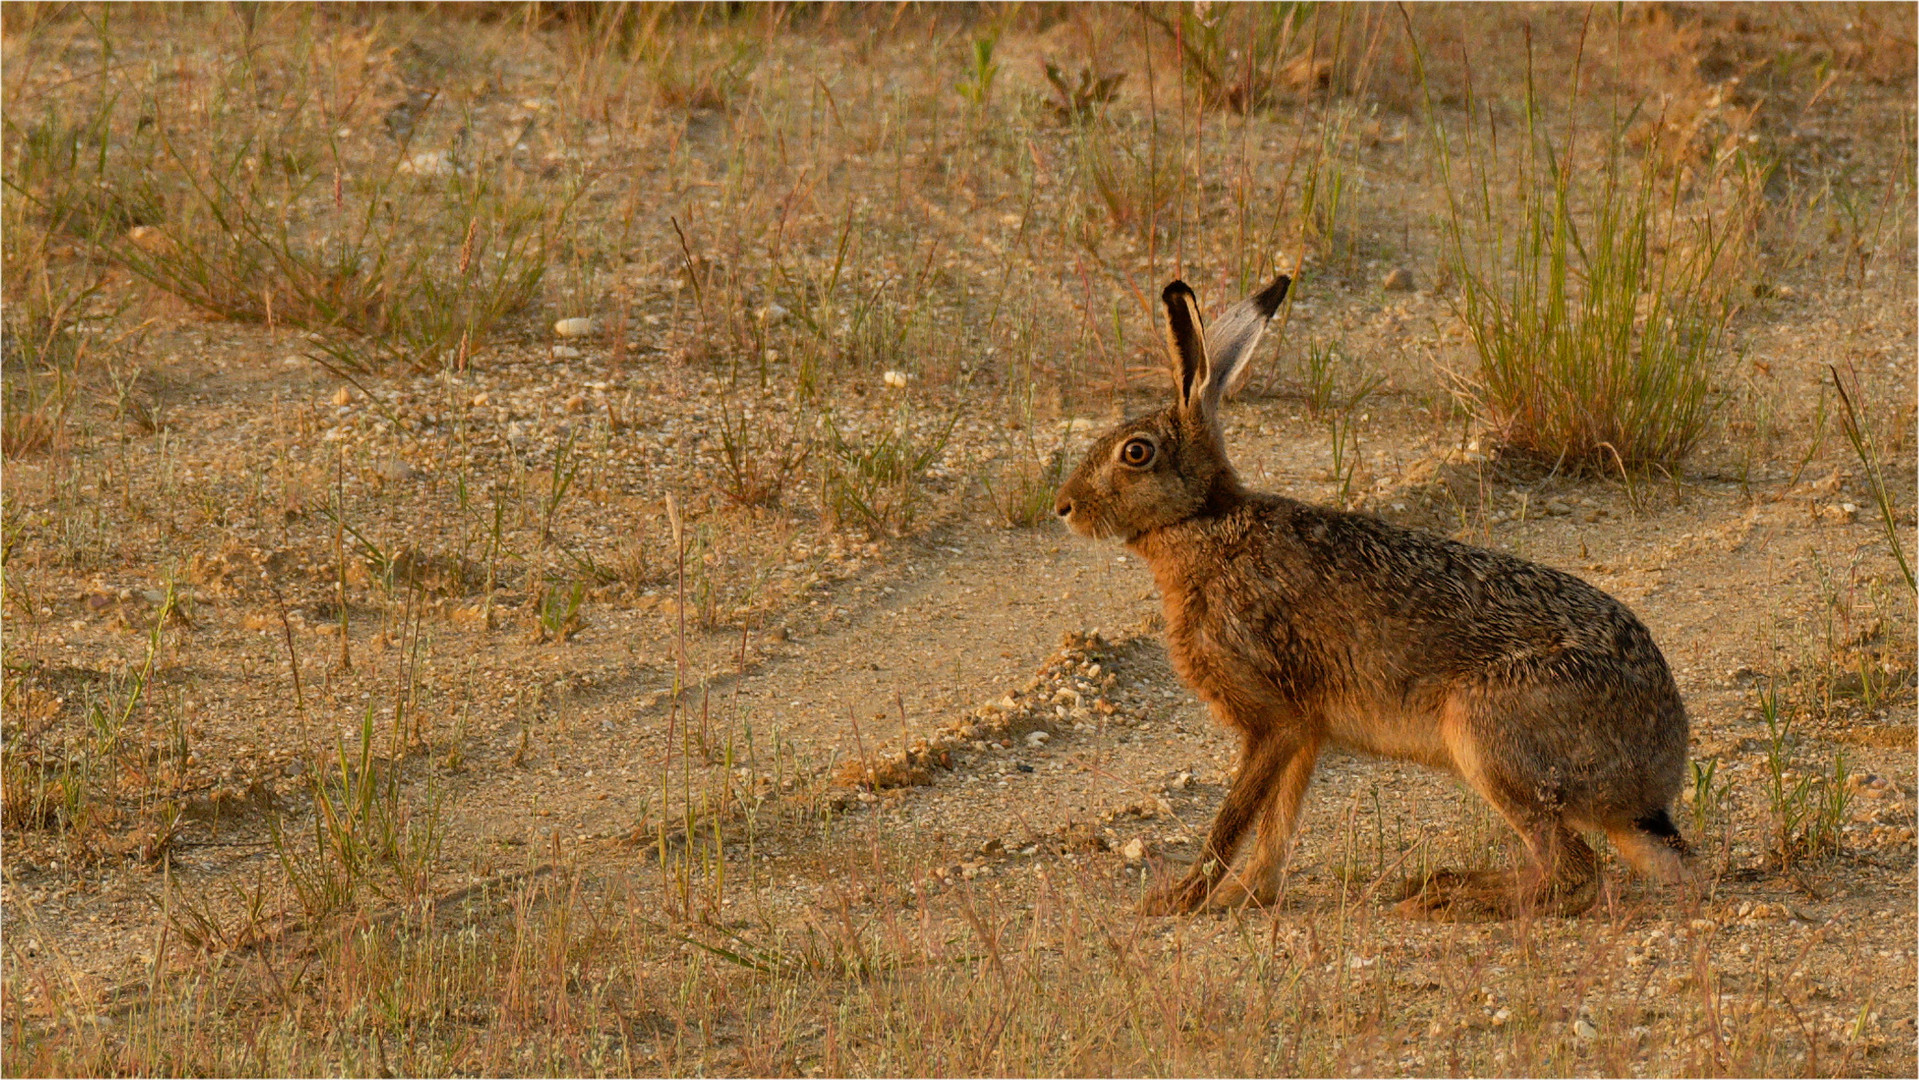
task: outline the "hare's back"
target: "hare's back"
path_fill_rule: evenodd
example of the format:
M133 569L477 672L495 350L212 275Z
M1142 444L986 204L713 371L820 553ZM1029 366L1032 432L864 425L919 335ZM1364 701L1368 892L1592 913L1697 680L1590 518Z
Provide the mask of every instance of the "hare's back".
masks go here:
M1276 499L1261 506L1273 547L1269 557L1299 585L1294 602L1321 609L1327 625L1345 624L1379 632L1403 645L1419 649L1427 667L1444 657L1444 666L1477 669L1518 658L1575 653L1590 659L1665 671L1665 664L1644 625L1619 601L1576 576L1513 556L1388 523L1378 518Z

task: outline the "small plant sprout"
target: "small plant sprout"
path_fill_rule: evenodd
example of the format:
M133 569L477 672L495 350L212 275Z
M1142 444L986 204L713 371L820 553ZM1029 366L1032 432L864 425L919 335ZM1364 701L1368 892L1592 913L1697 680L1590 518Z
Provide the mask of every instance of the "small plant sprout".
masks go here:
M999 35L993 33L973 39L969 53L970 62L965 74L956 87L958 94L977 109L983 110L989 103L1001 67L994 57Z

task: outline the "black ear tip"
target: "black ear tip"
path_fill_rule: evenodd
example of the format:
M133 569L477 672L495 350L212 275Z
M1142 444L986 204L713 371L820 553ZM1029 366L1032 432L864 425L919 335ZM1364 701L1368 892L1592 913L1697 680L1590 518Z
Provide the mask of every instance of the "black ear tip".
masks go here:
M1180 297L1193 298L1194 294L1184 281L1180 279L1176 279L1166 285L1162 293L1162 298L1165 303L1172 304Z
M1255 300L1262 314L1269 318L1275 313L1287 294L1292 280L1286 275L1280 273L1269 286L1256 295Z

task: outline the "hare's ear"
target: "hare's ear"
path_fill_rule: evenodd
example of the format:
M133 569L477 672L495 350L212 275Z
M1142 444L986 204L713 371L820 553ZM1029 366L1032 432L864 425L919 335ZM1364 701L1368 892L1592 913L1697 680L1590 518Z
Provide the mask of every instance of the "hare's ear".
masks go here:
M1201 402L1208 375L1206 344L1199 308L1193 292L1182 280L1175 280L1166 286L1161 295L1167 311L1168 350L1178 405L1183 410L1191 411L1197 408Z
M1219 318L1206 337L1206 349L1212 375L1208 387L1215 397L1208 407L1216 410L1221 398L1238 390L1253 369L1249 361L1267 326L1288 292L1291 279L1282 274L1260 292L1241 301Z

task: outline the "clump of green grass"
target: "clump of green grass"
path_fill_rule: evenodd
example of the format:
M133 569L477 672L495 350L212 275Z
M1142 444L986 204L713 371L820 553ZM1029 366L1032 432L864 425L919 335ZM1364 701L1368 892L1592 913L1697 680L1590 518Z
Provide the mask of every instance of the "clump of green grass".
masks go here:
M1335 265L1349 275L1358 257L1360 231L1356 206L1359 184L1356 172L1338 156L1336 130L1330 122L1321 152L1307 167L1300 197L1300 218L1305 238L1329 265ZM1350 110L1335 108L1328 111L1350 115Z
M1301 391L1310 416L1315 419L1324 419L1334 414L1353 411L1382 387L1385 381L1382 375L1353 372L1353 361L1335 341L1313 341L1308 343L1301 367Z
M10 378L0 401L0 455L11 460L37 453L55 445L74 403L74 383L66 371L56 369L24 370L19 376Z
M88 863L114 854L137 854L149 859L160 857L170 839L177 808L156 796L165 782L146 785L137 806L125 798L128 776L152 777L160 770L152 769L169 755L181 766L189 752L184 725L177 711L169 711L165 750L143 737L134 717L149 713L167 625L178 616L186 600L168 585L148 631L144 662L107 676L83 692L79 724L63 723L59 699L32 683L31 673L8 669L0 699L6 714L4 746L0 746L0 788L5 789L0 825L15 836L31 831L46 831L70 861Z
M1759 694L1759 710L1767 728L1765 791L1772 828L1773 853L1783 868L1796 862L1834 853L1843 849L1843 833L1852 800L1847 762L1843 749L1835 753L1829 773L1798 771L1791 766L1792 708L1782 703L1776 682L1770 680Z
M1478 370L1463 387L1481 417L1510 450L1575 466L1668 467L1684 458L1703 435L1710 417L1709 376L1732 313L1727 273L1751 213L1740 194L1717 214L1685 199L1679 172L1662 178L1653 148L1632 157L1626 136L1633 117L1616 109L1596 151L1580 142L1576 123L1570 121L1563 143L1555 146L1529 69L1523 123L1517 149L1503 149L1492 141L1490 112L1469 98L1467 135L1456 146L1427 103L1448 210L1443 223L1446 265L1461 288L1455 304L1478 353ZM1576 92L1567 105L1568 116L1581 109Z
M1723 856L1730 852L1733 830L1731 807L1731 782L1718 773L1719 757L1691 760L1690 767L1692 786L1685 794L1693 822L1695 835L1702 850L1716 850ZM1717 839L1709 844L1708 837Z
M902 407L893 424L867 436L844 433L829 417L826 424L821 494L824 516L836 528L856 528L870 535L901 534L915 522L923 501L922 485L928 470L943 453L958 416L957 412L938 432L922 436L912 430L910 411Z
M1312 341L1307 344L1301 367L1299 390L1311 417L1326 424L1331 458L1330 478L1339 485L1338 496L1343 503L1352 497L1352 485L1360 462L1359 429L1365 415L1362 411L1365 404L1385 383L1385 376L1353 371L1352 361L1335 342Z
M536 619L530 637L534 643L567 641L583 627L582 609L586 594L586 584L581 581L553 581L540 583L531 604Z
M306 917L314 921L357 907L368 894L397 904L427 895L440 838L438 798L431 792L423 806L416 806L404 795L401 773L405 755L398 751L398 727L394 754L383 756L376 751L372 706L364 713L355 750L338 746L334 762L308 774L311 795L310 836L298 835L283 816L270 818L272 847Z
M92 779L91 756L79 741L48 737L59 709L52 695L26 686L22 678L10 675L6 682L4 699L9 716L4 747L0 747L0 787L5 793L0 802L0 826L15 834L38 830L84 834L90 816Z
M1903 606L1896 594L1909 594L1862 572L1860 553L1855 552L1844 571L1840 573L1815 546L1806 551L1819 596L1807 649L1794 668L1804 676L1793 683L1798 705L1825 724L1871 721L1892 701L1910 694L1913 667L1910 630L1899 617Z

